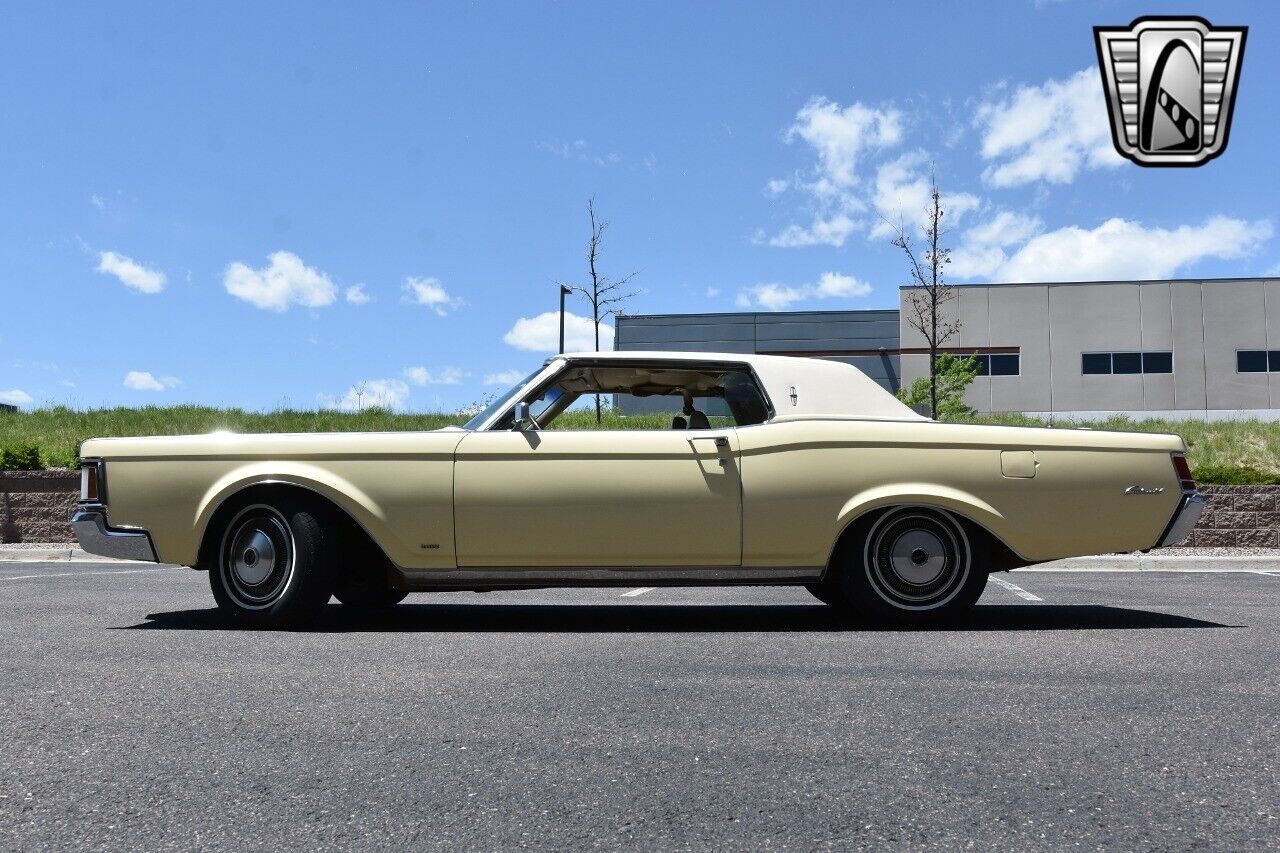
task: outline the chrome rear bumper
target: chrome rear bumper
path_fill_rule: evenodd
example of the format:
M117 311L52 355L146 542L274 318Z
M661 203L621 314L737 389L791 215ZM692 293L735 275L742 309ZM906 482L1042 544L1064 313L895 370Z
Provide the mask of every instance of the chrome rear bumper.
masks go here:
M1184 493L1178 508L1156 547L1173 547L1179 545L1189 537L1199 518L1204 509L1206 501L1203 495L1197 490L1192 490Z
M148 531L137 529L114 529L109 526L105 507L99 504L83 504L73 513L70 524L82 549L88 553L114 558L158 562Z

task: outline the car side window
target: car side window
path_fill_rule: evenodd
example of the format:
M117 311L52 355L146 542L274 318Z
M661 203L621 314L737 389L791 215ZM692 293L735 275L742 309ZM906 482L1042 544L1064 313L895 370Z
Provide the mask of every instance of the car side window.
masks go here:
M527 396L529 421L518 428L546 430L701 430L760 424L768 419L770 412L767 400L753 374L743 367L672 363L633 363L611 361L607 362L574 362ZM499 429L517 428L509 416L495 426Z

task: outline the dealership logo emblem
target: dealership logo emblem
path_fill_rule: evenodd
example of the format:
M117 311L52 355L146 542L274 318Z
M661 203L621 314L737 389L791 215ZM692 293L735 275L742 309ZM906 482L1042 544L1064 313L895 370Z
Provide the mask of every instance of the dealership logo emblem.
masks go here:
M1118 153L1142 166L1198 166L1221 154L1226 147L1248 27L1214 27L1202 18L1141 17L1126 28L1094 27L1100 69L1108 100L1113 140Z

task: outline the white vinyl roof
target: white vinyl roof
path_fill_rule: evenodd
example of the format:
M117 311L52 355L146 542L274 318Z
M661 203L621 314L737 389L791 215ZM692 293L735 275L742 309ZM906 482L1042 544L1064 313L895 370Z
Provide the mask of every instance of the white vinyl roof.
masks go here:
M556 358L571 359L663 361L695 364L708 362L745 364L751 367L762 382L775 410L775 418L828 416L920 421L928 419L919 415L855 367L839 362L817 358L734 353L651 351L570 352Z

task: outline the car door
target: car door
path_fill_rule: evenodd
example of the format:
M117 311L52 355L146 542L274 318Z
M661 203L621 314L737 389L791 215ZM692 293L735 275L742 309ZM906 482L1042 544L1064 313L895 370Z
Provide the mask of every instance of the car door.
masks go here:
M470 433L457 446L455 468L455 535L459 567L624 567L739 566L741 562L741 481L735 429L723 428L706 430L499 431Z

